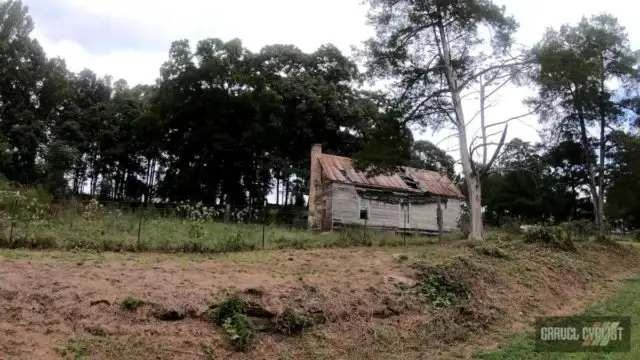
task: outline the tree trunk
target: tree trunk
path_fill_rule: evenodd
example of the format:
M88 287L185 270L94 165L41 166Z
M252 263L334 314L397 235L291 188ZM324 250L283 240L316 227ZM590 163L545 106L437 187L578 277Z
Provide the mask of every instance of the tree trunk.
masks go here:
M470 152L466 136L466 123L457 81L457 77L452 65L451 60L449 44L443 22L439 22L438 29L440 37L435 39L441 47L441 56L444 63L444 71L454 108L455 116L455 121L453 121L457 128L463 174L467 183L469 202L470 230L469 239L483 241L483 230L481 204L480 184L477 174L473 168Z
M284 180L284 185L285 187L284 192L284 206L286 206L288 205L289 189L289 180L288 178Z
M276 178L276 204L279 205L279 198L280 182L279 178Z
M478 240L483 241L484 237L483 236L482 210L481 201L481 188L479 179L474 175L467 178L467 185L469 196L470 230L469 239L472 240Z
M579 113L580 117L579 124L580 124L581 140L586 156L585 163L586 171L589 183L589 188L591 195L591 199L594 210L594 219L600 234L604 235L604 227L601 204L603 203L599 196L600 192L596 184L596 175L593 169L588 136L587 135L586 126L583 115ZM601 162L603 163L604 159L602 157ZM602 128L601 131L605 131Z
M604 239L606 236L606 224L604 210L604 191L605 155L606 151L605 134L605 122L606 120L603 115L600 122L600 148L599 153L598 186L598 198L597 196L598 205L599 235L600 239Z
M606 121L606 116L601 106L600 119L600 139L598 178L598 195L597 199L598 203L599 231L599 237L602 241L606 236L606 225L604 209L604 190L605 186L604 182L606 145L605 131ZM601 53L601 62L602 64L600 82L601 91L605 92L605 67L604 54Z

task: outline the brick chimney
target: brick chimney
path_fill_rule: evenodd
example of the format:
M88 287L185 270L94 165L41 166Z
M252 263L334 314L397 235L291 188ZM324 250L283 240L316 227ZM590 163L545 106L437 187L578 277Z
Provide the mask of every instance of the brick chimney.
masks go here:
M321 218L322 218L321 210L322 192L322 171L319 158L322 153L322 144L314 144L311 149L310 170L309 190L308 209L308 228L311 230L321 230L322 226Z

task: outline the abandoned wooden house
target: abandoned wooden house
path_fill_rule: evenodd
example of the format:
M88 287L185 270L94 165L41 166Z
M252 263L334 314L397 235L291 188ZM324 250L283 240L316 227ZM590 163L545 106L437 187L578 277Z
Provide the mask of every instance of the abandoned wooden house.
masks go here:
M437 202L441 204L443 231L454 231L457 227L457 222L461 212L461 204L464 198L460 191L447 176L437 172L403 166L399 166L394 174L368 177L364 173L354 170L352 159L322 153L321 145L314 145L311 152L311 160L308 222L310 229L326 231L348 225L364 225L368 227L396 231L430 233L438 231L437 212Z

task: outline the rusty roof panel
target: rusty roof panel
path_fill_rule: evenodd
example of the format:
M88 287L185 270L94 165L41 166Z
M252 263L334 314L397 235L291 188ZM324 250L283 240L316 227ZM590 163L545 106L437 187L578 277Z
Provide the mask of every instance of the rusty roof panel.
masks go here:
M442 175L436 172L408 167L401 168L406 174L419 184L421 190L415 190L410 188L397 173L392 175L381 175L372 177L368 177L362 172L355 171L352 164L352 159L335 155L321 154L319 160L325 175L330 180L351 183L364 186L372 186L397 190L414 191L425 191L438 195L449 197L464 198L459 190L446 175ZM343 175L340 170L344 170L346 176Z

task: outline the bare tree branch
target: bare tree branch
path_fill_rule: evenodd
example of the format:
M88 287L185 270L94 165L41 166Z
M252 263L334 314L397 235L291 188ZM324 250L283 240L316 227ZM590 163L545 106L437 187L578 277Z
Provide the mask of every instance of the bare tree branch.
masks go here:
M504 81L494 89L490 93L486 95L486 98L489 98L507 84L511 82L516 75L515 73L511 73L501 77L496 76L490 81L492 82L498 79L505 78L507 79Z
M508 123L512 121L520 119L533 114L537 111L536 110L532 110L532 111L516 116L506 119L506 120L495 123L490 124L485 127L485 128L489 129L488 128L504 124Z
M493 164L497 158L504 144L509 124L507 123L505 126L502 136L496 149L494 153L488 163L483 165L481 172L484 174L486 174Z
M455 132L453 132L453 133L441 140L436 144L435 145L435 146L439 146L440 144L446 140L447 140L453 137L457 137L459 135Z
M491 137L502 133L502 130L500 130L485 136L484 135L480 136L474 136L469 146L470 146L470 149L472 149L476 139L485 139L491 138ZM484 147L482 146L484 145L480 144L475 148L477 148ZM488 143L487 143L488 145L490 144ZM483 141L484 144L484 140Z
M477 80L483 75L495 70L511 68L517 66L526 65L530 62L523 61L518 62L508 63L508 62L488 67L471 76L465 81L459 84L458 88L463 89L470 83Z

